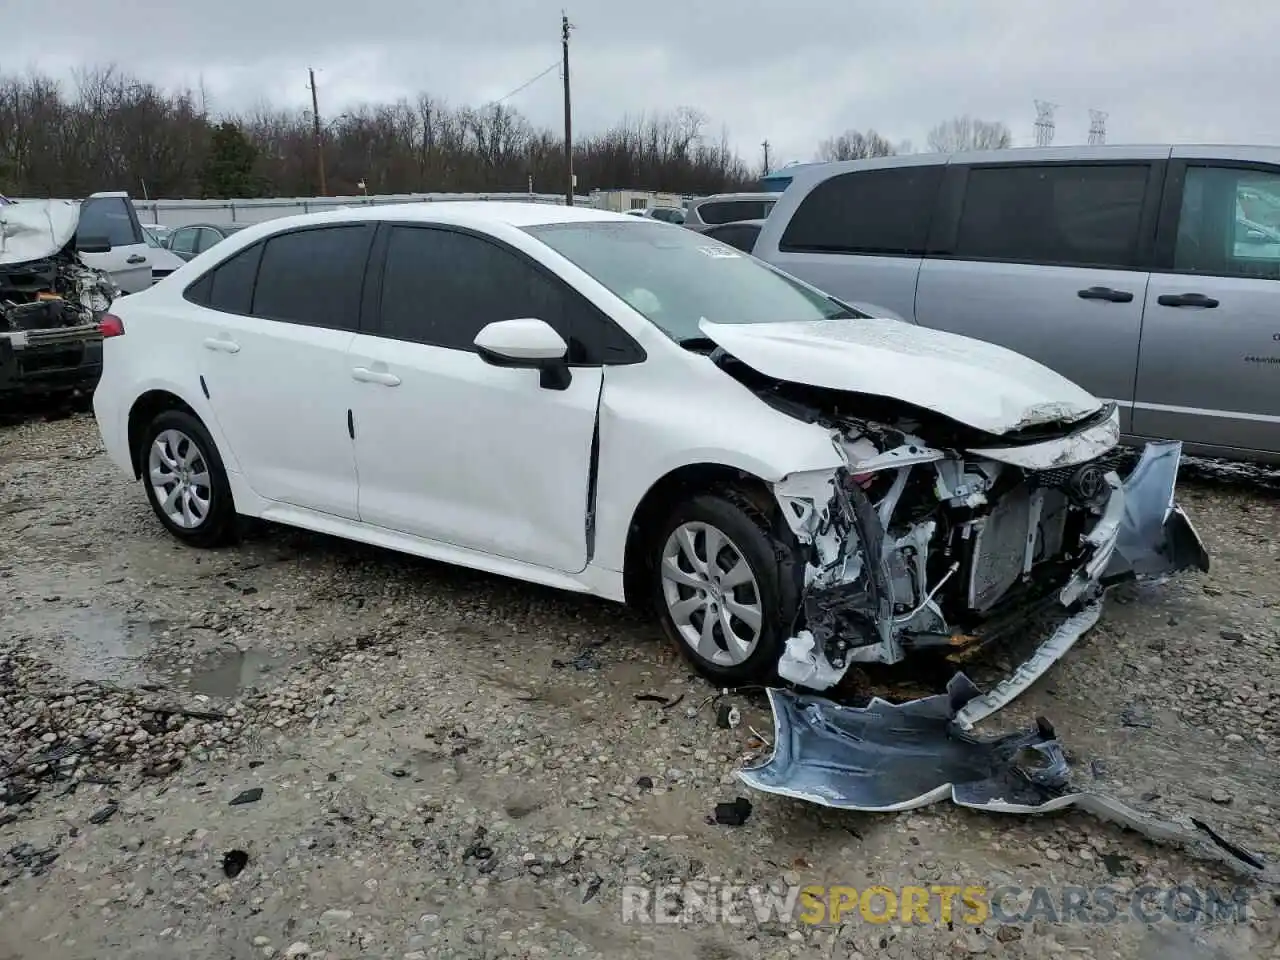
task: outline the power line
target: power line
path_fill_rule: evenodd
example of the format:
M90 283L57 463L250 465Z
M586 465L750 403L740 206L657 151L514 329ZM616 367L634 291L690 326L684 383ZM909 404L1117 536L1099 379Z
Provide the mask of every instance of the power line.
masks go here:
M490 102L490 106L500 104L521 92L528 87L561 66L559 59L545 69L510 92L502 97Z

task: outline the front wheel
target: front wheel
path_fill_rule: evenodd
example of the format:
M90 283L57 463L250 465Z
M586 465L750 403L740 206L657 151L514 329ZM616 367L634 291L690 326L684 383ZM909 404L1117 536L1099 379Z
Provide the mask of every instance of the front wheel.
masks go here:
M214 547L234 539L236 515L230 488L221 459L211 437L199 419L184 411L168 410L156 416L143 433L140 460L148 498L160 522L178 539L196 547Z
M769 519L736 490L695 496L675 507L651 543L655 604L664 631L699 672L719 686L730 687L771 681L787 639L791 636L799 604L803 574L790 533L781 529L781 518Z

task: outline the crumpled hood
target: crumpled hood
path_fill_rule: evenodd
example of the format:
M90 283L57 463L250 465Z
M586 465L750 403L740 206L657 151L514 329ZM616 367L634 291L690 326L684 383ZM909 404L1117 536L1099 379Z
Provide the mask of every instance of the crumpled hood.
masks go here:
M767 376L808 385L892 398L932 411L966 425L996 435L1041 424L1076 420L1100 410L1102 402L1063 376L1021 354L987 342L890 319L857 319L747 324L719 324L703 319L699 325L702 333L733 356Z
M78 205L68 201L56 200L35 200L0 205L0 265L24 263L53 256L64 248L74 237L78 225L79 213Z

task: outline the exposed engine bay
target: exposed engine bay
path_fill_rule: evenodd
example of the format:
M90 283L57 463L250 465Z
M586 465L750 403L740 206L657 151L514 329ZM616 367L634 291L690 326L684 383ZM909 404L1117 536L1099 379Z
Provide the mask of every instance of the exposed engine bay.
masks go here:
M1118 446L1119 421L1113 404L1074 422L1040 423L997 437L900 402L773 380L722 354L718 363L777 409L828 428L849 466L838 471L792 475L774 485L774 493L793 532L808 553L803 596L803 629L790 639L778 667L782 678L818 691L835 685L854 662L896 663L914 652L932 649L957 659L1041 621L1050 625L1036 664L971 707L962 721L972 722L1013 698L1096 621L1104 589L1119 580L1166 574L1189 566L1208 570L1208 554L1172 498L1181 444L1150 444L1124 483L1119 471L1133 457Z
M52 256L34 261L12 264L0 264L0 332L30 331L92 325L97 323L118 292L109 276L103 271L88 267L81 263L70 247Z

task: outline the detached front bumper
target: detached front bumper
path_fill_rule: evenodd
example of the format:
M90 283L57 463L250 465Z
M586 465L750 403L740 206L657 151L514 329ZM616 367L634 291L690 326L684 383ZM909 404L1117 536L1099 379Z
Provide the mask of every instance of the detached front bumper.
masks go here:
M1111 490L1104 512L1087 537L1091 553L1056 595L1060 606L1073 611L1016 671L986 694L971 699L956 715L956 721L965 730L1018 697L1100 619L1104 591L1116 584L1134 579L1159 580L1185 569L1210 570L1209 555L1199 535L1173 498L1182 448L1178 440L1148 443L1128 479L1122 482L1114 471L1106 477Z

